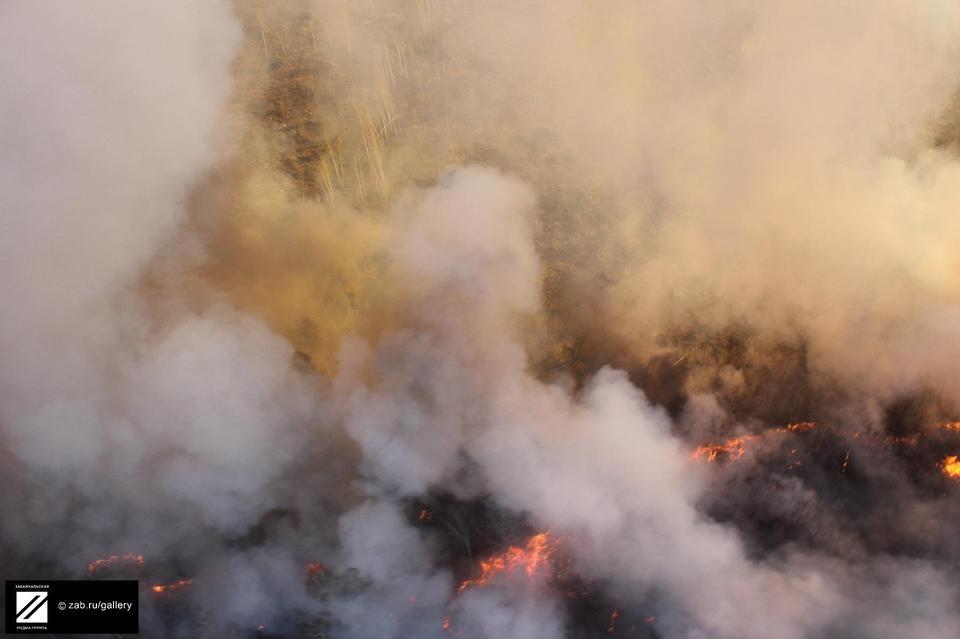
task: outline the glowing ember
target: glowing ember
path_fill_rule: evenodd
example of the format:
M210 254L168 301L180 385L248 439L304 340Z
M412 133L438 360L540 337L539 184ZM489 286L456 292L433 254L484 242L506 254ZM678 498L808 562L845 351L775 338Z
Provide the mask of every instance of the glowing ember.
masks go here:
M325 573L326 569L324 565L319 562L311 562L305 565L305 574L308 576L317 576Z
M181 579L168 584L160 584L154 585L150 588L154 593L163 594L178 591L186 588L192 585L194 579Z
M941 468L946 475L951 478L960 480L960 456L952 455L947 457L943 460Z
M141 554L127 553L120 555L113 555L90 562L87 569L88 574L92 575L105 568L120 565L128 565L140 568L144 565L144 559Z
M422 522L429 521L432 517L432 513L426 509L422 509L419 514L418 520Z
M614 608L611 613L607 629L607 634L614 634L616 626L616 621L619 615L618 609Z
M464 580L458 588L458 593L470 587L482 587L488 584L492 579L501 574L513 574L522 573L528 577L532 577L542 570L546 570L550 562L552 550L549 533L544 532L537 534L530 538L524 547L512 546L502 553L490 557L480 562L480 574L477 578Z

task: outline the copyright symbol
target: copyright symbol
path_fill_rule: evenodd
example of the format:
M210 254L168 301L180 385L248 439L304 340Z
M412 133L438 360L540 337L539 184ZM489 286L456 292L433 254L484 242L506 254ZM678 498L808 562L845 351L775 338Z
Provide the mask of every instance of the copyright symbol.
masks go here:
M66 603L64 602L59 602L58 604L58 608L59 610L63 610L66 609Z

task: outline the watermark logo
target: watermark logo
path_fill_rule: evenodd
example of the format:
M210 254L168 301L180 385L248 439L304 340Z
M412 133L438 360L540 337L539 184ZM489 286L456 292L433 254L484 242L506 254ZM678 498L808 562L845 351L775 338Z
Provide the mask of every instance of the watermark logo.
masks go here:
M37 580L6 580L4 592L4 627L7 633L2 636L47 634L60 636L74 634L136 634L139 629L139 606L140 586L137 580Z
M44 591L25 590L16 592L16 623L21 624L45 624L48 620L48 593Z

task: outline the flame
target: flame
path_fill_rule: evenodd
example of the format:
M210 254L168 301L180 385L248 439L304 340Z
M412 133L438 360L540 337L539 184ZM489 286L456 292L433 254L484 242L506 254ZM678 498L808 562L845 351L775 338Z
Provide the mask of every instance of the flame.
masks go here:
M306 565L304 571L307 576L316 576L326 573L326 568L322 563L318 562L311 562Z
M617 618L619 617L619 613L617 608L613 608L610 617L607 629L607 634L613 634L615 631Z
M749 446L759 439L771 434L791 432L803 432L815 428L817 424L810 422L803 422L772 429L759 434L736 437L720 443L703 445L695 448L691 454L691 459L712 462L720 460L734 461L744 456ZM925 441L924 433L916 433L905 436L883 436L875 441L890 446L899 446L914 447ZM960 455L951 455L944 458L939 465L940 470L948 477L955 480L960 480ZM960 421L944 422L935 425L938 430L960 433ZM844 454L840 474L845 474L849 468L850 452L848 449ZM789 463L788 468L801 465L800 459ZM861 440L861 432L851 434L854 439ZM794 448L790 452L795 459L798 454L798 450Z
M422 522L429 521L432 517L432 513L427 509L422 509L419 514L418 520Z
M193 582L193 578L184 578L168 584L162 584L152 585L151 590L155 593L160 594L177 591L191 586Z
M458 629L454 624L450 614L443 617L441 625L442 630L447 633L455 637L458 637L464 634L464 629Z
M141 554L129 553L120 555L112 555L108 557L97 559L89 563L87 569L88 575L92 575L101 570L117 564L131 564L139 568L143 567L144 559Z
M951 455L944 458L941 468L946 475L952 479L956 479L960 480L960 458L956 455Z
M531 537L524 547L510 546L504 552L480 561L480 575L475 578L462 581L457 592L461 592L470 587L483 587L498 575L522 573L529 577L535 576L541 569L545 569L549 566L553 549L550 535L546 532L541 532Z
M712 444L700 446L695 449L691 458L695 460L704 459L709 462L713 462L719 459L722 454L725 454L726 458L731 461L738 459L744 455L748 444L754 440L759 439L759 435L751 435L731 439L719 444Z
M752 443L770 434L793 432L804 432L815 428L816 424L812 422L802 422L790 424L766 431L762 434L748 435L733 438L718 444L709 444L697 447L690 456L692 460L704 460L708 462L714 462L722 458L728 461L734 461L742 457Z

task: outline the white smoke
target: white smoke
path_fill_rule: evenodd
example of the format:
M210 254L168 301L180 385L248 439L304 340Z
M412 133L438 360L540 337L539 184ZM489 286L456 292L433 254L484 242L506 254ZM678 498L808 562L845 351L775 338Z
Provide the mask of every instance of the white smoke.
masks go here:
M5 2L0 7L0 66L9 87L0 106L0 216L0 293L5 301L0 324L0 452L9 471L2 493L3 511L3 544L14 558L39 553L65 575L77 576L91 559L117 552L142 552L149 558L186 556L210 547L204 536L238 537L276 505L270 487L301 448L306 422L316 419L317 395L291 366L292 348L258 321L219 303L162 314L145 293L141 279L157 255L182 231L189 194L218 159L227 104L232 88L230 64L241 33L228 1L130 4L97 0L80 4ZM260 609L277 610L282 588L259 589ZM246 584L237 580L223 594L240 593ZM3 571L24 570L11 560ZM303 567L290 564L298 582Z
M378 492L411 496L435 488L457 491L468 459L479 465L486 487L502 505L528 514L537 524L575 540L572 546L584 569L613 582L625 592L658 591L672 603L654 625L665 637L794 638L829 636L852 629L880 637L873 619L876 611L896 608L903 618L925 617L931 636L948 636L960 621L947 603L956 595L944 575L925 564L897 568L908 581L930 575L941 598L932 611L927 598L903 597L899 578L891 577L886 565L855 567L788 553L759 562L749 558L735 530L710 521L697 509L703 479L682 445L671 433L667 413L650 405L624 374L606 369L597 374L577 398L564 387L548 385L531 377L515 334L516 313L534 309L538 269L529 235L527 214L533 198L514 181L483 169L463 169L444 176L436 188L406 197L395 217L408 222L394 244L396 265L409 292L409 325L383 337L375 350L352 348L348 356L366 355L365 368L355 360L346 364L338 386L347 398L347 428L363 449L366 469ZM387 578L391 592L404 592L408 573L391 569L388 557L409 557L369 548L353 564L381 584ZM351 514L346 544L376 533L354 527L359 519ZM873 599L850 591L855 573ZM389 536L400 540L414 533L398 531L396 517ZM877 570L896 583L881 588ZM386 562L371 564L370 554Z

